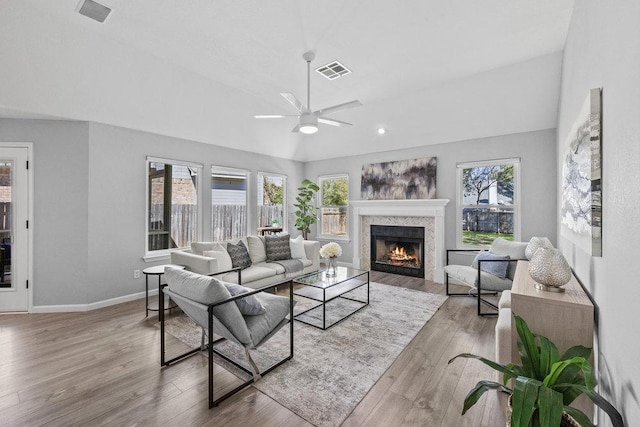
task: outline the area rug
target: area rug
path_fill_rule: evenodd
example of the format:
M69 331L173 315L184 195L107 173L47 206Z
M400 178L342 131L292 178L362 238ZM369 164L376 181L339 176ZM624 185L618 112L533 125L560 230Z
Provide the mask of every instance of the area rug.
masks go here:
M294 322L294 358L270 373L252 386L316 426L336 426L342 423L418 332L446 300L444 296L371 282L370 287L370 305L340 323L325 331L298 322ZM289 330L287 325L260 349L252 351L252 356L260 368L268 366L288 353ZM192 347L200 345L201 331L186 315L169 318L166 323L166 331ZM244 360L242 350L237 345L225 343L217 349L237 360ZM327 308L327 312L334 315L342 310L349 309L350 301L336 298ZM366 299L366 286L349 293L349 298ZM295 312L300 312L309 307L310 301L298 297ZM242 372L216 360L239 377L246 378ZM310 312L310 318L319 313Z

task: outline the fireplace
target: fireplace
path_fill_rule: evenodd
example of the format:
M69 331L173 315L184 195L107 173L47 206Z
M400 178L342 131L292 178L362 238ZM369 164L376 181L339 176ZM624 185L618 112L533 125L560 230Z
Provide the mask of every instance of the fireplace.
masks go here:
M423 278L425 277L424 260L424 237L425 231L424 227L380 225L370 225L371 242L370 246L371 256L371 270L373 270Z

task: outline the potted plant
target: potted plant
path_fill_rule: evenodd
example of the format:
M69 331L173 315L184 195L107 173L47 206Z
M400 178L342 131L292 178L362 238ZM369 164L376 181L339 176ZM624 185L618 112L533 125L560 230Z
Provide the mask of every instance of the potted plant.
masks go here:
M275 217L271 219L271 227L277 228L280 227L280 219L276 217Z
M293 206L297 208L295 212L296 218L295 225L297 229L301 231L304 240L306 240L312 224L316 223L318 219L313 201L314 194L319 190L319 186L313 182L305 178L302 182L302 186L298 188L299 193L296 199L297 203Z
M510 395L509 401L512 409L510 425L515 427L577 425L584 427L593 426L590 419L581 411L568 405L583 393L608 414L614 427L624 427L624 423L620 414L613 406L594 390L594 381L592 375L592 367L589 361L592 349L581 346L573 346L560 356L556 346L546 337L533 334L526 323L521 317L514 315L517 332L519 338L517 344L522 365L508 364L500 364L476 355L465 353L455 356L449 363L460 357L477 359L503 374L503 383L484 380L478 382L465 398L462 414L472 407L487 390L496 390ZM563 419L572 420L573 424L561 424ZM514 379L512 388L507 386L509 379Z

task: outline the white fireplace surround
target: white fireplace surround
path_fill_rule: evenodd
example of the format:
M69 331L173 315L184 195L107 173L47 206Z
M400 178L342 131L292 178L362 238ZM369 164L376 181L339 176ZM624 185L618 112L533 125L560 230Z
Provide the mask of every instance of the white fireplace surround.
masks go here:
M424 229L426 233L432 232L432 236L425 236L425 241L433 241L432 249L433 253L429 253L429 248L425 247L425 258L430 257L434 262L430 272L425 268L425 278L442 284L444 280L445 240L445 224L444 219L445 207L448 203L449 199L425 199L423 200L355 200L349 201L352 217L353 243L353 266L363 268L369 268L369 265L363 265L363 261L368 259L369 255L363 253L363 248L368 248L371 244L362 240L363 236L362 225L365 217L387 217L391 220L395 217L424 218L433 218L435 226ZM382 226L390 223L384 220Z

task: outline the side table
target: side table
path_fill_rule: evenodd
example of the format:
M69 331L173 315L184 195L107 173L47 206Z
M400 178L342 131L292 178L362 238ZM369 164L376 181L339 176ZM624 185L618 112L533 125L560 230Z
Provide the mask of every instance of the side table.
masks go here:
M164 265L159 265L146 268L142 271L145 276L146 296L145 294L146 310L146 317L148 317L148 311L159 311L159 303L149 304L149 276L158 276L158 299L160 296L160 291L162 276L164 273L165 267L171 267L181 269L186 268L183 266L171 264L166 264ZM170 309L178 307L170 301L165 308L165 310Z

